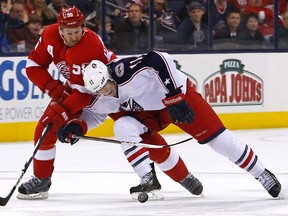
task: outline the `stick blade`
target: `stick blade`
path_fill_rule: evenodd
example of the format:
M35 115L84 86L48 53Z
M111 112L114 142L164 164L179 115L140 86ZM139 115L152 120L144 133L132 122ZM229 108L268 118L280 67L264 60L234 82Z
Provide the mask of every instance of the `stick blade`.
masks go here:
M16 186L14 186L8 195L5 197L4 198L0 197L0 206L5 206L7 204L11 197L16 188Z
M1 198L0 196L0 206L5 206L9 200L9 198L4 197L6 198Z

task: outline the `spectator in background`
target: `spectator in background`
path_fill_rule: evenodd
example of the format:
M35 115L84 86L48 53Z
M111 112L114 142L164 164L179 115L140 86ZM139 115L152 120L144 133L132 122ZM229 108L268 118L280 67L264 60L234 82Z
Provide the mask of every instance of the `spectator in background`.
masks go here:
M175 24L173 27L173 20L170 19L166 21L166 15L168 15L168 11L167 0L154 0L154 18L156 22L156 28L164 25L167 28L171 28L172 31L175 30Z
M214 2L213 0L210 6L210 13L211 17L209 19L212 27L212 33L215 34L215 32L216 32L225 27L227 27L227 19L228 15L234 8L232 4L227 2L227 0L215 0Z
M4 30L5 20L4 12L2 12L6 10L2 9L2 2L1 0L0 10L1 8L0 15L0 43L1 41L0 46L0 54L2 51L2 42L4 34Z
M241 40L243 39L243 32L240 24L241 22L241 11L236 9L231 11L230 12L227 17L227 26L217 31L214 36L214 48L217 49L239 49L241 44Z
M288 49L288 10L287 10L281 15L282 21L282 23L280 24L278 24L278 47L284 49Z
M160 23L163 27L172 31L176 32L177 29L180 22L180 21L173 10L168 6L167 0L163 1L164 0L155 0L154 3L155 3L154 8L154 18L156 22L156 23Z
M170 9L168 9L168 5L167 0L154 0L153 17L156 27L156 33L163 30L164 29L168 29L169 31L176 32L177 26L179 22L176 18L175 13ZM126 8L128 8L132 2L133 3L140 5L142 8L143 13L142 20L146 22L148 26L149 25L150 13L149 6L150 8L150 0L131 0L126 4ZM167 33L166 30L165 33ZM126 17L128 16L127 14Z
M85 18L93 13L101 13L101 1L97 0L65 0L65 3L70 6L75 6L80 9L83 13Z
M177 28L179 24L179 20L177 18L175 14L172 10L168 9L168 5L167 0L154 0L154 9L155 31L156 35L155 36L155 45L162 44L176 43L176 34Z
M8 29L22 28L28 21L28 18L24 3L16 1L12 3L9 13L3 14L1 12L2 20L2 25L3 23L1 34L0 32L1 42L1 52L3 53L7 53L11 52L11 49L8 42L6 33Z
M287 8L287 0L278 0L278 13L280 14L284 13ZM275 0L261 0L263 6L264 6L273 10L274 10L275 2Z
M288 8L287 5L287 0L279 0L278 2L279 14L281 14L285 12ZM273 4L274 4L274 1L274 0L273 1L273 2L269 2Z
M42 25L42 18L36 14L30 14L29 16L29 20L27 24L21 28L12 28L7 30L7 38L10 49L10 52L14 52L18 53L29 52L34 48L38 41L40 37L40 32Z
M154 12L156 16L156 19L161 17L162 14L167 11L168 5L167 0L154 0Z
M263 48L265 40L264 36L262 34L259 29L259 19L257 14L255 14L251 13L253 14L248 14L245 18L245 27L243 33L243 45L247 45L245 46L250 49L256 48L254 49L259 49Z
M189 11L188 13L189 5L193 2L197 2L201 3L205 8L207 12L207 2L204 0L185 0L184 3L183 7L177 12L176 11L176 16L180 23L186 18L189 17ZM203 16L202 21L203 22L207 25L208 23L208 16L206 12Z
M57 17L47 6L47 4L45 0L30 0L30 3L31 7L29 11L30 11L30 15L32 13L36 13L37 15L42 17L43 23L42 22L43 28L44 28L48 26L49 25L53 24L57 22Z
M69 6L65 4L65 0L52 0L51 3L49 3L47 7L48 7L53 14L57 17L58 17L60 10L62 7L66 7Z
M193 2L189 5L188 12L189 17L185 18L180 24L177 30L177 35L178 43L185 44L187 48L194 48L207 49L208 47L208 29L206 25L202 22L202 18L205 12L205 8L198 2Z
M149 16L149 10L150 4L150 0L129 0L131 1L127 4L130 4L131 2L139 5L143 8L142 9L143 14L145 14L148 18Z
M139 50L147 50L149 47L149 28L145 21L142 20L143 15L143 11L141 6L140 5L135 3L131 3L128 8L127 15L128 13L128 17L123 19L118 25L115 30L115 32L114 43L116 47L116 50L134 51Z
M106 16L105 19L105 34L106 35L102 36L102 20L99 21L98 30L97 29L97 34L101 36L104 43L107 48L113 50L115 49L114 41L114 37L115 33L113 29L112 28L112 19L108 16Z
M106 16L110 17L112 19L110 20L115 20L116 23L119 19L124 17L126 13L125 10L126 1L122 0L107 0L106 2L105 0L106 6ZM121 7L122 9L122 10L120 9Z
M57 16L47 7L45 7L42 11L42 15L41 15L43 22L43 28L45 28L50 25L53 24L55 24L57 21Z
M191 0L184 0L184 4L183 7L181 7L177 12L176 10L176 15L179 20L179 22L182 22L187 16L188 18L188 8L190 4L193 1Z
M172 11L176 14L184 7L185 3L186 0L178 1L180 0L167 0L167 5L168 3L169 9L170 7Z
M167 0L154 0L154 12L153 17L156 22L156 24L160 24L159 23L166 28L170 29L173 31L177 30L176 29L174 17L175 16L173 12L170 10L168 10L168 5ZM142 20L143 20L148 24L149 24L150 12L150 0L130 0L126 6L126 7L133 3L140 5L142 8L143 13Z
M0 4L2 14L8 14L10 10L11 6L11 0L1 0L1 6Z
M263 2L262 0L247 0L247 5L243 11L242 12L243 16L246 16L251 13L257 14L259 18L259 29L263 35L266 39L267 40L273 36L274 32L274 11L264 3Z
M17 2L13 2L15 3L12 3L10 11L8 16L6 20L6 28L16 28L21 27L28 22L28 17L27 13L25 9L25 5L23 3Z
M42 0L30 0L24 5L26 5L26 9L28 13L28 15L32 13L37 13L40 17L42 13L42 9L47 6L47 4L45 0L44 1Z
M245 8L247 4L247 0L228 0L227 2L233 5L233 8L238 9L241 11L245 9L243 8Z

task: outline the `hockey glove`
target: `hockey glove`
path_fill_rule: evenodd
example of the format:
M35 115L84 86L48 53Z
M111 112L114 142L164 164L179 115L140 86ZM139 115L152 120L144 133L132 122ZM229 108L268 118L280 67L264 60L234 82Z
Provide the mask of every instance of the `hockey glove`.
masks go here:
M175 122L176 123L186 123L190 124L194 120L195 114L191 107L185 99L185 95L182 93L180 89L176 89L176 91L172 93L167 94L165 99L162 100L163 104L166 106L169 113L172 119L173 118Z
M54 103L56 104L50 104L47 111L45 112L40 121L43 126L47 126L46 125L51 123L52 125L51 131L57 133L60 127L68 122L70 114L68 109L63 105L59 103Z
M53 80L49 82L48 83L45 87L45 93L49 95L50 97L56 101L59 101L67 98L71 93L71 89L67 86L63 85L61 81L57 80Z
M67 125L61 127L58 132L58 138L60 142L65 143L69 143L72 145L76 143L79 139L77 138L72 138L72 134L73 135L83 136L87 131L87 126L85 122L80 120L76 120L78 119L70 121Z

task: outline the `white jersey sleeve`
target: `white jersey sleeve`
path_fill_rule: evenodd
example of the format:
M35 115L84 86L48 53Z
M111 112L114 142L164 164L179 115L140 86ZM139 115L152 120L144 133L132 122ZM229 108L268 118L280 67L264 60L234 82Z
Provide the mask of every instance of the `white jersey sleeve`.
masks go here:
M89 131L90 130L94 128L95 128L101 124L105 121L108 115L108 114L118 112L119 110L120 105L119 103L119 99L114 97L99 95L101 96L96 97L92 104L91 105L84 108L80 117L80 119L86 122Z

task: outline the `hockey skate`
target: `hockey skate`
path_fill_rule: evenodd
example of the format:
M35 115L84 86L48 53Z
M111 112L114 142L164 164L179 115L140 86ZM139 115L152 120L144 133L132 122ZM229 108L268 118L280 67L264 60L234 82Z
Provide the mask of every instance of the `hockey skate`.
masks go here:
M31 177L33 178L27 181L28 182L23 183L19 186L18 191L19 192L17 196L18 199L33 200L40 199L44 199L48 198L48 191L51 185L51 178L46 178L40 179L36 177Z
M186 178L179 182L181 185L191 193L194 195L201 195L203 191L203 186L201 182L195 177L190 173L188 173L188 176L187 174Z
M277 197L281 198L280 191L281 193L281 185L279 181L277 179L274 174L269 171L270 170L265 169L263 173L262 173L258 179L258 180L268 192L271 196L275 198Z
M148 173L143 177L141 178L140 183L139 185L130 188L130 193L132 197L133 200L137 200L140 202L145 202L148 200L146 199L153 200L157 200L164 199L164 197L161 191L161 186L157 178L154 168L152 166L152 171ZM142 198L143 196L144 194L144 199ZM149 196L145 196L145 194L147 195Z

